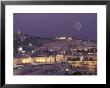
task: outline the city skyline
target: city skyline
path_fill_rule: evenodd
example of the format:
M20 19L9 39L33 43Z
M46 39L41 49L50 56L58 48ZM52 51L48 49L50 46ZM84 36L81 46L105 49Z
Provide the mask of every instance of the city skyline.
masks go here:
M14 38L13 46L14 50L13 57L13 75L97 75L97 14L95 13L14 13L13 17L14 27L14 35L13 40Z
M97 14L95 13L14 13L14 32L17 32L19 30L23 33L24 33L38 37L44 37L61 36L70 36L74 37L74 36L81 39L93 40L97 40Z

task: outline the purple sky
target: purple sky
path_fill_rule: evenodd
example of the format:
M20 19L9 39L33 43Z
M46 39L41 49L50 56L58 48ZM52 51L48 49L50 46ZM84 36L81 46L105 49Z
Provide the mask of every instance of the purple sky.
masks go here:
M35 36L47 37L60 35L65 36L71 36L83 39L97 40L97 14L95 13L14 13L14 32L18 32L16 31L21 30L22 33L29 34Z

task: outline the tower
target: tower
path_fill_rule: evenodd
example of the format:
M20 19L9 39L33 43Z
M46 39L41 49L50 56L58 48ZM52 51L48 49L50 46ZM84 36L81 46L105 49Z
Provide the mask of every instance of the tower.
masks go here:
M20 31L21 30L18 30L18 34L21 34Z

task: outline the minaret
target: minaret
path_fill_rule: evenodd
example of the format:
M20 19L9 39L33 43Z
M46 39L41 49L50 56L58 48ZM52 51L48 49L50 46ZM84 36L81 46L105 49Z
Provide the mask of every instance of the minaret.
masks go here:
M18 34L21 34L20 30L18 30Z

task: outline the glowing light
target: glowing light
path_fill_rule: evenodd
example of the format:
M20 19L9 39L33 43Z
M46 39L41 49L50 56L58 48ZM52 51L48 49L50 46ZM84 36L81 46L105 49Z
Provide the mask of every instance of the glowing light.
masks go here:
M63 57L63 55L56 55L59 57Z
M25 53L25 51L22 51L22 53Z
M78 49L73 49L75 51Z
M87 51L86 47L85 50L86 51Z
M80 59L81 63L83 59L83 56L81 56Z
M20 30L18 30L18 34L21 34Z
M25 59L24 61L23 59L22 63L26 63Z
M52 51L54 50L49 50Z
M60 55L56 55L59 57L60 57Z
M18 51L22 51L22 47L20 47L19 46Z
M87 53L90 54L92 53Z
M29 46L32 46L31 42L30 44L29 42Z
M71 41L72 39L72 37L70 37L69 36L68 41Z
M34 53L34 51L31 52Z
M66 37L56 37L56 39L62 40L66 40Z
M65 69L65 71L69 71L69 69Z

